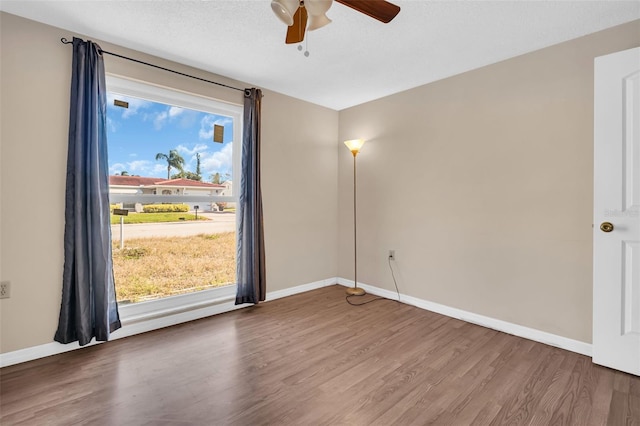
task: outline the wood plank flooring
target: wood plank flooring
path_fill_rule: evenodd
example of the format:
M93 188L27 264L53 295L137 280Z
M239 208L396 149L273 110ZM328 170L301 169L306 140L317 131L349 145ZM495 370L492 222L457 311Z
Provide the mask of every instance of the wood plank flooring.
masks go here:
M640 425L640 378L595 365L587 357L387 300L356 307L346 304L343 287L333 286L236 311L23 364L0 369L0 424L5 425L384 425Z

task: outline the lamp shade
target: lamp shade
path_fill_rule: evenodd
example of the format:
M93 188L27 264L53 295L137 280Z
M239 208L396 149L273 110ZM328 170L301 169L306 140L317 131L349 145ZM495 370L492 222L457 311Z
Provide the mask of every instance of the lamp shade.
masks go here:
M326 15L326 13L332 5L332 0L305 0L305 7L309 15L309 22L307 28L310 31L318 29L332 22Z
M294 21L293 18L295 13L300 5L299 0L272 0L271 7L276 16L284 23L288 26L292 26Z
M357 154L364 144L366 140L360 139L356 139L352 140L349 140L344 142L344 143L347 147L354 155Z

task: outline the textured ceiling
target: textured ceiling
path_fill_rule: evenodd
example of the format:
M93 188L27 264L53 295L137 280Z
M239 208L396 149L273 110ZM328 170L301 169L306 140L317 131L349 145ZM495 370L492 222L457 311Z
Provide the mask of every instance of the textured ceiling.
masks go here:
M284 45L285 26L272 14L269 0L153 1L11 1L1 0L0 10L216 73L337 110L355 105L633 20L640 19L640 1L451 1L401 0L393 1L403 9L392 22L385 25L335 2L328 13L334 23L308 34L303 47L311 53L307 58L293 45Z

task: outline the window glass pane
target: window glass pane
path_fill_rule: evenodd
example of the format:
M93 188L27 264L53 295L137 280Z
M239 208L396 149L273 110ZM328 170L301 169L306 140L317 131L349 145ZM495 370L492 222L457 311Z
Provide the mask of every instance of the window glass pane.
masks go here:
M130 88L116 84L108 85L108 132L110 191L114 269L117 296L120 303L135 303L218 287L235 283L236 224L235 213L234 172L238 167L239 153L234 153L234 139L239 136L239 110L215 101L149 86L146 94L144 86L137 83Z

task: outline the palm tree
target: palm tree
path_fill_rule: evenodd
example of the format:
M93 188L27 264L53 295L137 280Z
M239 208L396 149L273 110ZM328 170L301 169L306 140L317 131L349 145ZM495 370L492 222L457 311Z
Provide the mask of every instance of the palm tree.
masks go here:
M183 157L175 150L170 150L169 154L159 153L155 156L156 161L163 160L167 161L167 180L171 179L170 178L170 171L172 167L182 172L185 161Z

